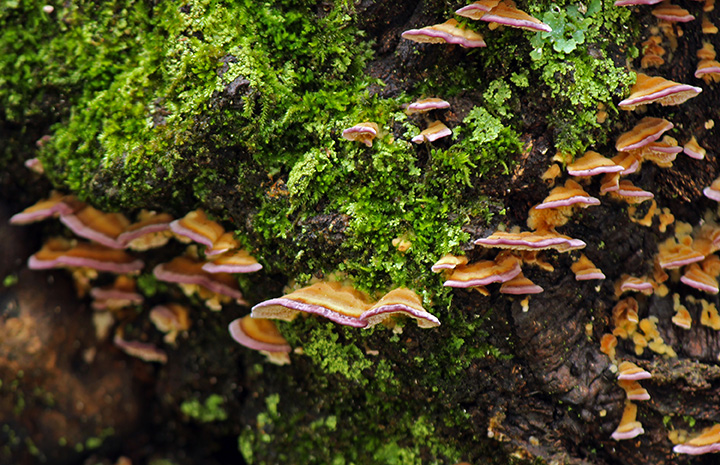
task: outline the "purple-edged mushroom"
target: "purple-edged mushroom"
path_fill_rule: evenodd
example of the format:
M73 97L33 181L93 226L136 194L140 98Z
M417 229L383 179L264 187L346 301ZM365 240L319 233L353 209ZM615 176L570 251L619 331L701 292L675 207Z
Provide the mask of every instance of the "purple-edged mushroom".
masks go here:
M472 30L461 27L455 19L450 19L444 23L426 27L419 29L412 29L402 33L402 37L417 42L438 44L442 43L457 44L463 47L468 48L485 47L486 43L483 39L482 35Z
M429 125L427 129L423 130L420 134L412 138L413 143L420 144L426 141L429 142L433 142L441 138L449 136L453 133L446 125L439 121L434 121Z
M249 314L247 316L233 320L229 325L228 329L233 339L238 343L248 348L259 351L268 357L269 362L279 365L284 365L290 363L289 353L291 352L291 348L285 339L278 330L275 324L272 320L260 318L252 318Z
M371 327L377 324L382 323L392 322L396 316L404 316L415 319L418 327L423 328L429 328L439 326L440 322L436 317L424 309L420 298L416 293L409 289L405 288L398 288L389 292L369 309L361 314L360 319L367 322L367 327Z
M68 267L81 267L121 274L139 272L145 264L140 260L136 259L122 250L112 249L99 244L71 241L61 238L50 238L39 251L31 256L28 261L28 268L33 269L46 269Z
M373 122L363 122L344 130L342 134L343 138L351 141L355 141L363 143L368 147L372 147L373 141L378 134L379 128L377 124Z

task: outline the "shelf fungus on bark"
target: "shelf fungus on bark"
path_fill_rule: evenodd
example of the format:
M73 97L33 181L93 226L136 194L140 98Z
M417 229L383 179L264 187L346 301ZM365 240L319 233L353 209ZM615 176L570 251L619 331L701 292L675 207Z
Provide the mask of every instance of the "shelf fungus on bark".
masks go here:
M175 344L179 332L188 330L190 327L189 309L182 305L175 303L167 303L162 305L158 305L152 308L149 314L149 318L158 331L165 333L164 342L168 344Z
M124 249L126 245L117 239L127 228L130 224L129 220L123 215L119 213L105 213L89 205L86 205L69 214L64 214L60 215L60 221L78 236L91 240L108 247L116 249Z
M350 286L345 286L335 282L318 282L307 287L296 290L282 297L268 300L253 306L251 314L253 318L263 318L278 319L291 322L299 313L315 314L329 319L339 324L361 328L367 326L367 322L360 319L361 315L371 307L366 296Z
M49 198L38 201L37 203L14 215L9 220L10 224L19 225L23 225L44 220L51 217L56 217L63 214L71 214L74 209L73 205L77 202L67 202L74 197L62 194L56 191L52 191Z
M621 388L625 391L627 399L634 401L645 401L650 400L650 396L647 390L640 385L639 382L632 380L619 380L618 383Z
M698 434L693 436L688 440L680 444L674 445L673 452L680 454L700 455L703 454L720 452L720 424L715 424L704 429Z
M567 179L564 186L560 186L553 188L548 196L539 204L534 207L539 210L544 209L572 206L578 204L582 204L583 206L600 205L600 200L589 195L578 183L571 179Z
M652 15L664 21L673 22L689 22L695 20L695 17L687 10L669 2L669 0L665 0L652 10Z
M678 243L672 236L658 246L658 261L660 266L664 269L673 269L701 261L705 258L704 254L697 251L692 248L692 238L685 236Z
M238 288L236 279L230 273L209 273L202 269L205 263L186 256L179 256L167 263L157 265L153 270L154 276L161 281L178 283L186 294L193 294L196 290L212 310L221 310L220 304L234 298L238 304L246 305L242 295ZM194 287L199 286L200 290Z
M481 13L483 8L492 3L480 2L476 9L475 4L469 5L456 11L456 14L467 17L472 19L485 21L490 23L490 30L494 29L499 25L528 30L535 32L552 32L551 27L534 17L518 9L513 0L501 0L488 11Z
M456 256L451 254L447 254L442 257L431 267L431 272L438 273L444 270L450 270L454 269L458 266L464 265L468 263L468 259L467 256Z
M450 275L443 285L450 287L463 288L483 286L493 283L503 283L517 277L521 272L521 261L515 255L506 252L500 254L493 260L486 260L456 267Z
M437 140L451 135L452 132L446 125L439 121L434 121L424 130L420 134L416 136L411 139L413 143L420 144L426 141L429 142L433 142Z
M680 280L686 285L710 294L717 294L720 290L718 287L718 282L716 278L705 271L696 262L688 266Z
M525 232L516 233L504 232L499 231L486 238L481 238L474 241L475 245L480 245L486 247L502 248L518 250L535 250L554 249L560 252L566 252L572 250L583 248L586 246L585 242L551 231Z
M614 163L623 168L623 170L616 173L614 173L618 175L617 181L618 179L618 187L619 185L619 176L625 176L637 172L640 168L642 162L642 158L638 156L633 153L627 152L621 152L611 159ZM612 172L610 176L613 174Z
M627 361L622 361L618 367L618 380L623 380L636 381L644 379L649 379L653 376L650 373L631 362Z
M646 5L654 5L662 2L664 0L616 0L613 6L625 6Z
M238 343L248 348L259 351L267 357L270 362L279 365L284 365L290 363L289 353L291 352L291 347L276 327L275 322L269 319L261 318L255 318L249 315L231 321L228 327L231 337Z
M214 258L202 266L203 270L209 273L248 273L258 271L263 267L256 259L245 250L232 250Z
M648 144L641 148L632 152L640 156L645 161L650 161L663 168L669 168L675 160L677 155L683 151L683 148L678 146L677 141L673 138L667 135L660 141L655 141Z
M162 350L156 347L154 344L140 341L131 341L125 340L122 334L118 332L115 335L113 341L114 345L130 356L140 359L147 362L155 362L163 364L167 363L167 354Z
M592 261L583 254L581 254L580 258L571 265L571 269L574 274L577 281L592 280L601 280L605 279L605 275L600 269L596 267Z
M480 0L472 3L455 11L455 14L475 20L479 20L483 15L489 12L500 3L500 0Z
M624 110L633 110L638 106L651 103L659 103L663 106L680 104L702 92L701 88L685 84L681 84L658 76L652 77L642 73L638 73L636 82L631 89L631 95L617 105Z
M384 295L381 299L360 315L359 319L367 322L367 327L371 327L377 324L381 323L393 325L396 317L406 317L415 319L418 327L423 328L432 328L440 325L440 321L435 316L428 312L423 308L421 298L412 290L405 288L396 288Z
M218 240L225 232L223 227L215 221L209 219L203 210L199 209L190 212L181 219L170 222L170 229L177 235L191 240L197 243L204 245L208 248L212 247L214 242Z
M37 253L33 254L28 260L28 268L33 269L44 269L73 267L88 268L95 270L121 274L139 272L145 264L141 261L121 250L110 248L100 244L81 242L59 238L50 238Z
M363 122L346 129L342 133L342 137L347 140L363 143L368 147L372 147L373 141L377 136L379 132L379 128L377 124L373 122Z
M482 35L472 30L461 27L456 19L450 19L443 23L418 29L412 29L402 33L402 37L416 42L423 43L442 44L440 43L456 44L466 48L486 47L486 45Z
M134 305L139 305L143 303L144 299L143 295L137 292L136 284L134 279L128 276L120 275L115 280L113 284L109 286L91 288L90 294L93 299L92 308L97 311L114 311Z
M683 153L688 156L694 159L699 160L704 160L706 153L706 149L701 146L698 142L694 134L689 141L684 145L683 149Z
M635 438L639 435L643 434L644 430L641 423L636 420L637 414L637 406L631 402L627 401L623 412L621 420L618 426L611 436L617 441Z
M537 285L527 278L521 273L515 277L507 281L503 282L500 289L500 293L515 295L536 294L541 293L545 290L541 286Z
M426 113L433 110L441 109L445 109L450 107L450 103L446 101L439 98L425 98L412 103L406 108L406 114L410 115L415 114Z
M137 221L129 225L117 238L120 243L124 244L127 248L138 251L145 251L154 248L164 246L172 236L170 229L170 224L173 220L171 215L164 213L160 213L144 210L138 214Z
M620 296L622 294L629 291L640 292L646 295L651 295L654 289L654 285L653 282L644 277L639 278L630 276L626 274L623 274L615 286L615 290L616 296Z
M720 178L713 180L711 185L703 189L703 194L708 198L717 202L720 202Z
M617 138L615 148L621 152L625 152L635 150L659 139L667 131L674 127L673 123L662 118L650 117L646 117L641 120L629 131L622 134Z
M567 166L567 172L572 176L584 177L607 173L616 173L622 171L624 168L616 164L611 160L594 151L587 151L583 156Z

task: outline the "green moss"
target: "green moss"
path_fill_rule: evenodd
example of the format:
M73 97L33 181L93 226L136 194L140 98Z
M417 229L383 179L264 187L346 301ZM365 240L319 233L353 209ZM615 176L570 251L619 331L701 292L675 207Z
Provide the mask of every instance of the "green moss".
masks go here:
M224 400L222 396L216 394L212 394L206 398L204 403L201 403L199 399L189 399L182 402L180 409L185 415L202 423L227 420L228 416L223 406Z

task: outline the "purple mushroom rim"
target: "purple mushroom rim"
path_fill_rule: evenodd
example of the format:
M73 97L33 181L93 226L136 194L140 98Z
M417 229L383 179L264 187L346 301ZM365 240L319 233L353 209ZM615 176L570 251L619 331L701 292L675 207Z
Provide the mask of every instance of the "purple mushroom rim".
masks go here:
M505 284L501 287L500 292L504 294L514 295L535 294L544 292L544 290L541 286L533 284L532 285L512 286L508 286Z
M624 170L622 166L613 164L615 165L602 166L594 168L582 170L576 170L568 169L568 173L572 176L585 177L590 176L594 176L600 174L613 173L617 173Z
M698 281L692 279L686 276L681 276L680 281L689 286L703 291L712 294L718 294L720 290L717 285L715 286L711 286L705 283Z
M367 327L367 322L358 318L342 314L320 305L313 304L309 304L291 299L281 297L262 302L256 305L252 308L251 315L254 318L278 318L272 314L278 315L277 311L273 312L271 308L277 306L282 307L287 310L319 315L339 324L353 327L362 328ZM283 319L290 322L295 316L283 315L278 319Z
M426 311L418 309L402 304L390 304L381 306L369 310L360 315L359 319L367 322L367 328L368 328L380 323L395 314L399 314L411 317L417 320L417 325L422 328L438 327L441 323L435 316Z
M415 40L414 37L426 37L432 40L435 39L435 41L430 43L445 43L461 45L463 47L469 48L486 47L486 42L482 39L470 40L461 36L456 36L446 32L428 27L418 29L412 29L402 33L402 37L411 40Z
M482 16L480 20L489 22L493 22L507 26L531 30L533 31L550 33L553 29L548 25L538 21L524 20L514 19L499 15L493 14L492 11Z
M170 230L169 223L158 223L145 226L132 230L126 231L122 233L118 236L116 240L120 243L126 246L134 240L146 235L165 231Z
M62 201L59 202L51 206L51 207L26 213L22 212L15 214L10 218L9 223L15 225L23 225L42 220L57 215L68 215L73 212L73 208Z
M540 204L534 207L538 210L562 207L567 206L571 206L580 203L586 205L600 205L600 200L591 196L587 195L588 196L577 195L567 199L552 201Z
M35 270L50 269L60 267L67 267L90 268L95 270L121 274L139 272L144 266L144 262L138 259L125 263L107 262L88 258L68 256L61 256L53 260L46 261L37 259L34 253L28 260L28 267Z
M343 138L349 138L346 136L350 136L356 134L365 134L375 136L377 135L377 131L371 127L364 125L356 125L346 129L342 133Z
M644 138L638 142L628 145L624 147L620 148L616 146L616 150L620 152L626 152L638 149L658 140L666 131L671 129L675 126L670 122L669 125L667 125L659 131Z
M642 282L640 283L625 283L621 285L621 291L625 292L629 290L636 291L644 291L653 289L653 284L648 282Z
M634 381L646 379L649 379L653 376L648 372L644 370L638 372L629 374L618 374L618 380L625 380Z
M626 432L613 432L611 436L614 440L618 441L622 440L631 439L636 437L642 434L644 434L644 430L641 425Z
M514 268L505 273L491 275L485 278L477 279L473 279L466 281L455 280L449 279L442 285L447 287L464 288L482 286L489 284L498 282L503 283L508 281L514 278L522 272L521 265L519 261Z
M113 343L127 354L145 361L150 362L167 363L167 354L162 350L156 347L154 344L137 341L128 341L124 339L119 335L114 336Z
M437 109L444 109L450 107L450 103L446 101L438 99L434 100L426 99L424 100L418 101L408 105L407 110L416 113L425 112Z
M441 138L446 137L452 135L452 131L446 127L436 132L430 133L426 133L427 130L416 136L411 139L413 143L420 144L424 142L424 141L433 142Z
M583 248L587 245L584 241L565 237L555 237L537 241L529 241L518 239L511 239L501 238L493 239L489 238L481 238L474 241L474 244L486 246L505 246L528 247L535 250L538 250L557 247L555 246L566 247L569 249L579 248Z
M184 226L180 223L180 219L172 221L169 225L169 228L176 234L186 237L200 244L204 245L209 248L212 248L213 243L210 239L203 235Z
M720 74L720 66L715 65L717 66L709 66L701 69L697 69L694 74L695 78L700 78L705 75L710 74Z
M686 147L683 148L683 153L691 158L698 160L702 160L705 158L705 154L700 152L697 152L686 146Z
M657 92L639 97L626 99L618 103L618 107L633 107L647 103L672 95L682 93L691 93L696 94L687 97L684 101L702 92L702 88L697 87L685 84L677 84Z
M259 341L252 338L243 331L241 323L242 318L238 318L230 322L228 328L230 335L236 342L245 347L255 350L273 353L290 353L292 349L288 344L275 344Z
M91 240L110 248L117 249L124 249L127 245L115 239L85 225L75 214L60 215L60 221L78 236Z
M662 2L664 0L617 0L614 4L614 6L624 6L645 5L654 5Z
M717 202L720 202L720 191L715 190L711 187L707 187L703 189L703 194L708 198Z
M212 262L208 262L202 266L203 270L209 273L247 273L254 272L258 271L264 267L261 264L257 263L249 265L234 265L228 264L222 265L218 265Z
M697 446L686 444L679 444L673 447L673 452L680 454L699 455L703 454L720 452L720 443L714 443L709 445Z
M153 269L153 273L156 278L161 281L171 282L183 284L192 284L202 286L215 293L228 296L234 299L239 303L246 304L240 291L212 279L211 276L201 275L191 275L173 272L165 269L163 264L159 264Z
M606 276L601 272L594 272L592 273L576 274L576 281L595 280L602 280L606 278Z

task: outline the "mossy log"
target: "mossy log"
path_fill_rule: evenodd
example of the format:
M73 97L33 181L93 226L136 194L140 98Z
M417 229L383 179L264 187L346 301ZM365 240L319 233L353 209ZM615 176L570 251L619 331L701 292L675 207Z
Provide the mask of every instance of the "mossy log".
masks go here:
M631 339L618 341L617 360L632 360L653 375L642 383L652 400L637 403L644 434L622 442L610 438L621 419L626 395L617 382L616 365L600 348L601 337L615 329L616 282L624 275L652 277L658 245L673 235L717 221L717 205L701 193L718 175L718 84L695 79L696 51L716 36L702 33L701 18L720 25L718 13L698 2L682 2L698 18L691 23L661 25L648 7L616 7L611 0L518 2L518 6L552 27L552 32L531 32L461 19L461 25L484 34L488 47L474 50L446 44L420 44L401 38L402 31L444 22L461 4L439 0L383 2L335 0L145 2L118 0L47 5L42 2L6 2L0 8L0 104L2 225L0 327L0 463L118 463L125 456L135 464L309 464L556 463L606 465L714 463L712 458L675 455L670 437L681 430L696 431L720 421L720 334L700 322L703 309L719 298L684 285L673 270L663 292L637 296L640 320L655 316L660 339L677 355L659 354ZM262 271L237 277L246 300L254 304L319 279L343 279L375 299L399 285L414 289L442 325L428 330L402 320L393 328L355 329L312 317L277 324L293 350L290 366L270 365L263 356L232 342L227 324L249 308L231 303L215 313L174 285L156 281L150 270L185 251L179 242L139 254L147 264L137 282L146 302L115 315L112 330L164 348L169 360L163 366L129 358L93 330L89 297L76 297L66 271L29 271L25 261L49 236L72 235L57 220L24 227L5 225L10 215L46 196L55 188L100 208L132 216L144 208L180 216L202 207L262 263ZM669 133L682 145L695 136L708 153L703 161L679 155L670 168L646 162L630 179L655 197L636 206L605 195L600 205L579 210L557 231L587 243L583 251L606 276L604 281L578 282L570 268L580 253L543 252L553 271L526 264L523 273L545 291L530 297L501 295L493 283L488 297L472 289L449 289L429 267L446 252L467 256L471 263L496 257L498 251L472 243L500 229L525 228L529 209L546 198L551 186L542 176L553 163L563 165L591 149L612 158L616 139L646 115L666 118L676 126ZM645 72L702 88L702 94L678 106L647 106L643 113L618 110L641 68L643 41L659 36L664 62ZM169 346L148 319L151 306L175 300L192 307L192 327ZM343 130L366 120L380 128L371 147L342 139ZM422 97L441 97L451 105L428 116L405 114L406 105ZM454 135L432 142L410 143L434 118L443 122ZM690 330L673 325L674 293L694 319ZM23 163L37 156L46 174L30 172ZM666 229L658 223L663 208L676 219ZM582 186L597 197L601 181L592 178ZM638 221L655 206L647 226Z

